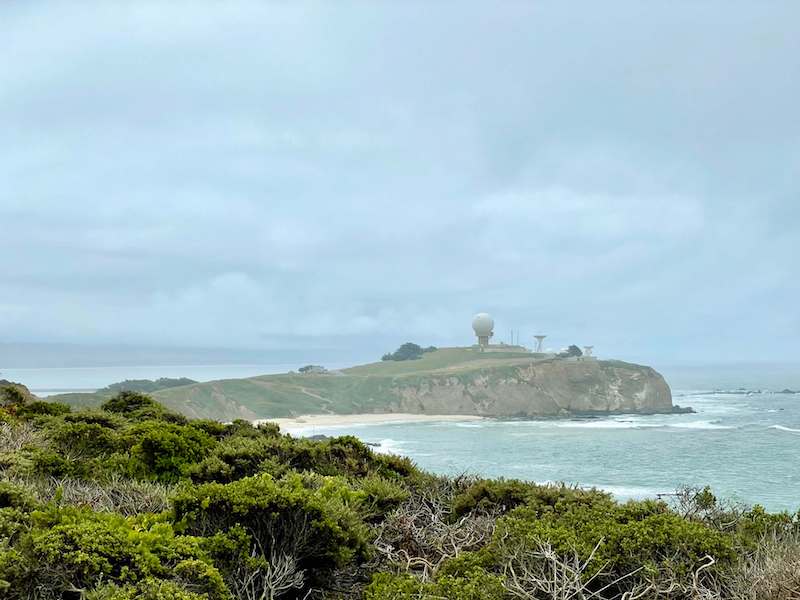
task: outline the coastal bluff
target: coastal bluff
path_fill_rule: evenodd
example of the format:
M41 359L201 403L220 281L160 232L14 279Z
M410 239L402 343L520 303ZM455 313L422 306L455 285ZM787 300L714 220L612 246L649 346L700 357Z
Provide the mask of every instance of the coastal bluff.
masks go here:
M316 414L361 414L404 413L438 415L472 415L490 417L560 417L574 415L626 413L674 413L670 388L662 376L650 367L613 360L563 358L518 352L483 352L469 348L441 348L416 360L378 362L325 373L289 373L198 383L156 391L152 395L160 402L191 417L230 420L237 418L264 419Z
M673 413L671 390L662 376L650 367L616 361L587 360L583 361L552 360L531 363L503 369L491 368L464 376L432 376L412 382L397 381L394 391L398 399L391 403L392 412L417 412L432 414L460 414L496 417L525 417L566 416L582 414L645 413Z

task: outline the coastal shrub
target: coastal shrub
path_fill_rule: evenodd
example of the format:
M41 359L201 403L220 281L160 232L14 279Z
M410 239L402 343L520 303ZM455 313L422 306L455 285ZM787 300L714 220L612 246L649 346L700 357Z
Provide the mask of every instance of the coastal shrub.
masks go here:
M785 511L770 514L760 504L749 507L719 501L709 487L699 488L685 486L677 490L672 503L676 513L688 520L701 522L720 531L735 534L738 545L747 550L754 550L765 537L800 535L800 510L793 515Z
M227 484L212 483L196 486L177 494L173 501L174 519L190 534L207 536L239 526L246 529L263 555L284 554L294 556L302 569L324 570L345 564L366 552L367 531L356 510L363 496L353 490L340 478L293 475L277 480L266 473Z
M20 414L29 417L36 415L49 416L58 416L71 412L71 407L67 404L56 402L51 402L39 400L35 400L24 405L20 410Z
M209 600L207 595L188 590L182 585L170 581L148 578L138 584L121 587L113 584L103 586L85 594L85 600Z
M356 477L363 477L371 473L376 473L388 478L403 478L418 472L409 459L375 454L368 446L353 436L345 436L323 440L294 439L289 437L275 437L267 436L259 438L259 443L250 445L242 444L239 448L243 454L257 448L264 454L258 454L262 461L270 461L261 465L261 470L268 470L275 461L286 468L298 471L311 471L322 475ZM221 448L216 456L228 464L224 456L228 451ZM239 456L246 459L251 469L256 456L248 457ZM227 440L231 447L236 448L239 443Z
M398 507L409 498L410 493L407 487L394 480L387 479L379 475L370 475L357 482L357 488L365 495L360 505L360 511L364 519L368 521L374 521L382 519L387 514Z
M597 503L610 504L614 502L607 493L591 489L587 490L563 485L542 485L516 480L507 480L503 479L491 480L481 479L473 483L465 490L457 495L453 501L454 516L459 517L476 510L482 511L505 512L523 504L533 506L538 513L549 510L562 511L567 506L575 504L593 505Z
M176 535L168 523L140 522L111 513L99 513L83 508L66 507L58 508L52 505L45 510L33 512L30 530L18 536L13 546L0 549L0 580L6 588L4 598L14 599L36 597L36 590L44 589L55 598L94 588L101 584L134 584L148 577L179 581L201 591L214 600L228 599L228 595L220 574L210 563L197 538Z
M374 575L370 584L366 589L364 596L365 600L438 600L447 599L470 600L499 600L507 597L500 576L477 569L458 577L445 575L433 581L423 582L411 575L380 573Z
M453 503L454 516L459 517L476 510L498 509L502 512L510 510L523 503L534 492L534 485L516 480L501 480L480 480L475 482L466 490L454 498Z
M183 415L170 411L147 395L134 391L123 391L101 405L101 409L108 412L119 414L131 419L139 420L152 419L165 421L178 424L185 424L189 420Z
M131 475L166 482L175 482L183 476L191 464L201 461L213 448L217 442L202 430L189 426L159 421L145 421L135 425L126 431L126 437L131 443L129 469Z
M231 434L231 426L211 419L198 419L196 420L192 420L188 423L193 427L196 428L204 432L211 437L219 441Z
M58 451L49 448L36 447L27 450L16 457L17 461L11 466L11 470L21 475L43 476L48 477L88 476L97 474L96 462L88 459L78 460L70 460Z
M101 405L102 410L113 413L125 415L133 415L145 410L163 410L163 407L150 397L145 394L136 391L124 390Z
M0 509L9 508L19 508L28 510L32 510L37 504L33 495L22 487L6 481L0 481Z
M113 429L97 423L81 421L76 422L64 421L50 431L49 438L59 452L68 455L72 458L93 457L111 454L120 449L123 444L119 434Z
M257 474L263 470L262 465L264 461L274 456L273 444L264 437L237 436L227 438L214 449L213 453L198 464L193 466L189 472L194 482L219 482L226 483Z
M643 578L667 572L679 579L689 580L697 568L711 555L717 563L704 573L709 576L722 571L733 563L735 556L732 538L703 524L686 520L672 512L663 503L654 501L632 502L622 505L609 501L593 505L571 502L565 505L546 508L524 505L520 506L498 521L492 548L499 561L524 549L538 548L544 542L557 554L566 557L573 555L589 563L589 571L602 568L604 574L595 578L596 583L606 585L618 578L637 571Z
M59 420L52 422L52 426L57 426L58 422L95 424L110 429L118 430L124 428L128 423L127 419L119 415L97 409L89 408L67 413Z

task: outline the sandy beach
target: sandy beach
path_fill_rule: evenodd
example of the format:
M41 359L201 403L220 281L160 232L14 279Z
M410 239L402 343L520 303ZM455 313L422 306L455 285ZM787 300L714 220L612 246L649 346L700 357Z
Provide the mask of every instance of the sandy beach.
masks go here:
M319 429L365 425L401 423L436 422L460 422L481 420L485 417L470 415L433 415L402 413L391 413L381 414L370 413L366 414L328 414L306 415L289 418L261 419L254 423L271 422L277 423L283 432L293 434L309 434Z

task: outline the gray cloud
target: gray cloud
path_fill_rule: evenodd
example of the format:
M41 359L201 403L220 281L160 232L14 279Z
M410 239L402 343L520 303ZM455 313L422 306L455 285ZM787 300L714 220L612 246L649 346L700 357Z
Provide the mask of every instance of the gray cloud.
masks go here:
M557 344L594 343L601 353L630 358L780 359L791 355L800 331L797 305L800 237L800 119L800 44L797 3L624 3L562 7L554 3L504 3L500 8L468 3L273 4L269 3L8 3L0 7L0 247L0 333L7 340L242 347L384 344L409 338L428 343L466 343L469 319L478 308L496 313L500 338L513 326L528 335L544 329Z

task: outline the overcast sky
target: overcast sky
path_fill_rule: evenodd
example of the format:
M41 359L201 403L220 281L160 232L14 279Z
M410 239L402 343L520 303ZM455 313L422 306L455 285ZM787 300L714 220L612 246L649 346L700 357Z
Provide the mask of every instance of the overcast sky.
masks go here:
M409 2L378 3L106 2L16 2L0 3L0 341L107 343L244 348L391 346L406 340L442 345L471 343L471 314L482 309L496 316L496 340L508 340L510 327L519 330L524 343L536 332L549 333L551 345L595 344L599 355L644 360L796 360L800 328L800 2L483 3Z

